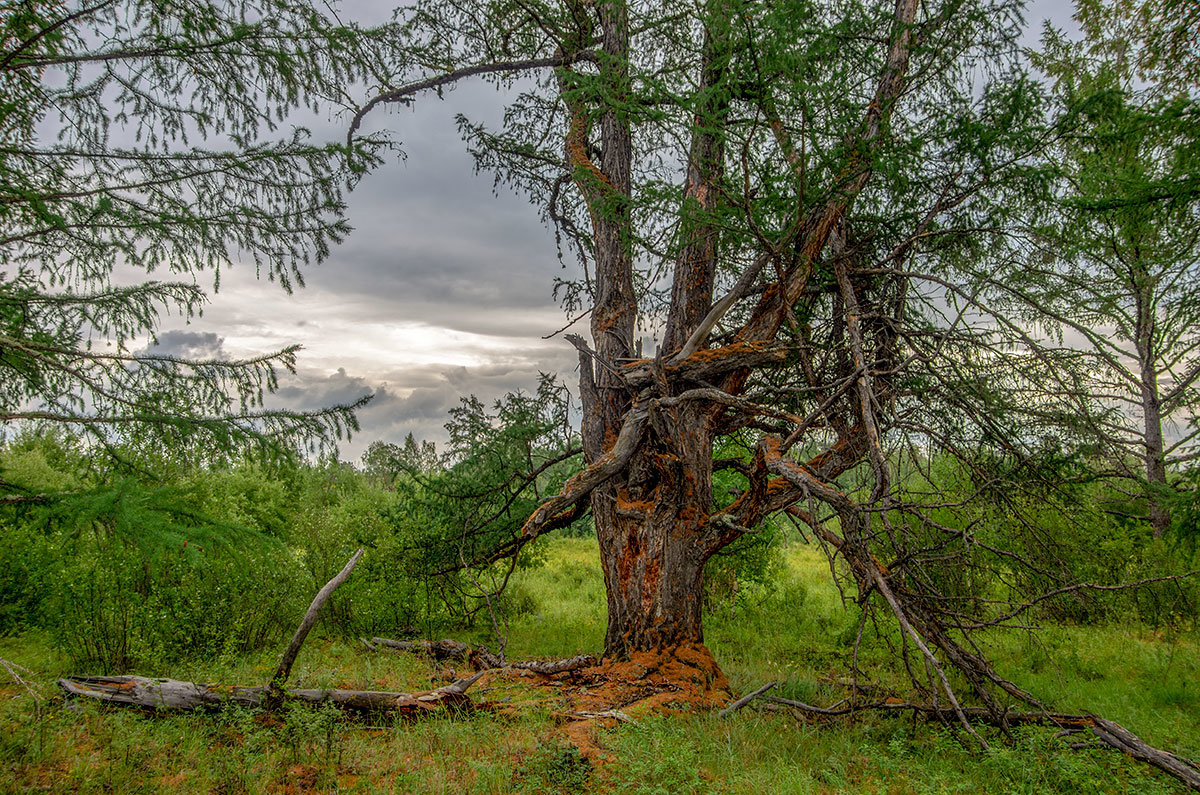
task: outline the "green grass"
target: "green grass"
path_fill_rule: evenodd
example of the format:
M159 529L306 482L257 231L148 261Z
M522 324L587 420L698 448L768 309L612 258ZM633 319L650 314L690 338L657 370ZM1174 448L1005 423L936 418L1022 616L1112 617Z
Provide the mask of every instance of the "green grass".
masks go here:
M991 751L968 751L955 731L906 718L864 715L852 721L818 725L750 707L725 720L713 714L650 718L598 734L607 761L594 769L567 743L546 696L508 683L477 691L474 697L518 703L511 715L485 713L373 724L347 720L327 710L304 708L269 717L232 708L215 715L156 716L92 705L65 705L55 697L54 678L67 672L67 660L44 635L0 639L0 656L31 669L41 703L6 678L0 681L0 792L121 793L180 792L247 793L265 792L630 793L731 792L1028 793L1181 792L1172 779L1111 751L1071 751L1047 729L1022 729L1010 740L987 731ZM1195 631L1166 633L1135 626L1048 626L1040 634L996 633L985 639L1000 671L1064 710L1091 710L1121 723L1154 745L1200 758L1200 655ZM858 612L843 607L819 550L797 545L785 551L786 566L774 588L748 589L712 608L706 624L707 641L737 690L743 691L776 679L779 691L804 700L831 704L842 692L831 680L845 674L853 651ZM510 625L508 657L563 656L600 649L605 627L603 591L594 540L558 539L548 542L546 567L517 573L513 583L533 608ZM294 686L422 690L435 686L430 665L420 659L367 653L348 640L312 638L293 669ZM274 668L275 652L142 671L177 678L240 683L264 682ZM870 675L896 688L904 687L886 646L866 633L859 662ZM483 627L461 638L490 642Z

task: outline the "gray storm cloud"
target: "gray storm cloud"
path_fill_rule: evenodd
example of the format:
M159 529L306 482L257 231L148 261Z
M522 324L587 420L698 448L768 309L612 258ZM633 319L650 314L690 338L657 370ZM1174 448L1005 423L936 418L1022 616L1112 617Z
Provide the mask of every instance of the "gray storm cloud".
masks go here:
M221 359L228 358L223 346L224 338L214 332L208 332L176 329L159 333L154 343L147 348L146 352L154 355L169 356L190 359Z

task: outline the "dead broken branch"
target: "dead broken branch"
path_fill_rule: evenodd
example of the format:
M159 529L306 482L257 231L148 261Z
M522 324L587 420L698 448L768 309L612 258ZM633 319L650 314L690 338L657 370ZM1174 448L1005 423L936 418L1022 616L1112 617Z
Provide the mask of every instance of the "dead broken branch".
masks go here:
M576 670L597 665L597 660L593 655L586 654L559 660L530 660L510 664L508 667L515 669L526 670L549 676Z
M309 632L315 624L320 610L334 590L346 580L363 555L364 549L360 547L341 570L322 587L311 603L284 653L268 687L274 693L280 692L290 673L291 668Z
M557 660L530 660L512 663L506 663L484 646L473 646L450 639L434 641L426 640L400 641L376 637L369 641L364 638L359 639L369 650L376 651L382 649L400 652L426 655L439 662L450 661L468 662L475 670L513 669L526 670L549 676L597 665L596 658L588 654Z
M845 703L827 709L790 699L764 695L775 683L771 682L734 703L718 714L723 716L741 708L756 698L777 705L781 705L806 716L828 718L841 717L864 711L914 714L946 723L957 722L964 717L975 723L994 725L1006 730L1014 726L1029 725L1053 726L1064 730L1060 736L1089 731L1102 745L1071 745L1080 748L1107 747L1127 754L1176 778L1193 790L1200 791L1200 766L1194 761L1154 747L1117 723L1092 714L1076 714L1034 711L1009 711L998 714L992 709L965 706L943 707L911 703L890 699L857 704Z
M717 717L724 717L739 710L748 704L754 699L762 695L776 686L777 682L772 681L766 684L749 694L737 700L732 704L719 712Z
M230 704L251 708L270 706L275 698L271 686L228 686L134 676L109 677L71 677L59 679L58 684L68 696L93 699L112 704L158 710L212 710ZM317 704L331 703L344 709L361 712L397 712L416 715L447 706L467 707L471 703L465 691L483 675L476 674L431 691L414 693L328 689L299 689L280 691L281 700Z

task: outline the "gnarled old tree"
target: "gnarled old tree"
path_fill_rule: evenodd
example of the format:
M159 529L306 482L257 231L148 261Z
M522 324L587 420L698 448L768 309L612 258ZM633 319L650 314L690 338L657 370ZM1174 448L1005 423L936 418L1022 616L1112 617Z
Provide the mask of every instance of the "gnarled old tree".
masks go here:
M592 511L599 541L608 601L607 657L699 647L704 659L701 608L705 563L716 553L775 514L806 522L853 576L861 597L893 612L929 686L955 702L943 661L956 665L992 709L994 686L1027 700L956 633L984 623L939 587L928 566L971 544L970 528L937 525L895 472L901 447L919 461L941 445L1008 435L985 400L1035 381L1039 358L1016 356L998 336L1022 340L1019 327L980 321L988 312L954 276L957 258L979 256L1002 241L1008 200L1040 184L1031 163L1049 134L1039 121L1036 89L1009 60L1019 28L1019 5L1001 0L884 0L866 3L705 0L684 6L622 0L518 0L489 3L430 2L405 12L409 43L403 77L360 109L350 132L379 103L404 103L467 78L487 76L519 91L498 131L460 119L461 129L482 166L532 196L584 267L581 282L561 284L570 310L587 309L592 338L568 337L579 351L585 469L529 516L520 538L527 541ZM736 470L745 482L736 495L713 494L717 468ZM714 445L743 448L743 456L714 461ZM638 333L656 337L657 350L644 355Z

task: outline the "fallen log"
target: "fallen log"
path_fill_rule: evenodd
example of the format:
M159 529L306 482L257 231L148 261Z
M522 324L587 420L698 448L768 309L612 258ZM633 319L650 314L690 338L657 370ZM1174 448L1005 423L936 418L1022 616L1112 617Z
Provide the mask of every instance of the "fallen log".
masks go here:
M230 686L134 676L114 676L110 677L67 677L58 679L58 685L69 697L94 699L104 703L158 710L216 710L229 703L251 709L271 704L273 694L271 686ZM468 708L473 705L465 691L483 675L479 673L431 691L412 693L331 689L285 689L279 694L282 702L299 702L313 704L331 703L344 709L361 712L393 712L419 714L450 706Z
M452 660L465 660L472 648L466 644L450 639L435 641L425 640L399 641L386 638L374 637L369 642L364 639L359 639L371 649L379 647L395 651L427 655L439 661Z
M359 639L369 650L376 651L383 649L396 652L410 653L428 656L439 662L454 661L464 661L469 663L474 670L482 670L505 667L505 663L502 658L494 654L485 646L472 646L450 639L435 641L426 640L398 641L386 638L376 637L369 641L364 638Z
M587 654L560 660L531 660L508 663L483 646L473 646L450 639L401 641L378 637L369 640L360 638L365 647L373 651L384 649L391 651L427 655L437 661L467 661L475 670L503 669L508 668L531 671L550 676L596 665L597 661L594 656Z
M1200 766L1195 761L1152 747L1120 725L1096 716L1089 716L1093 722L1089 728L1093 735L1101 742L1115 749L1126 753L1143 762L1163 771L1185 783L1193 790L1200 791Z
M541 674L549 676L597 665L597 659L589 653L570 658L558 660L531 660L512 663L505 667L523 670L529 670Z

